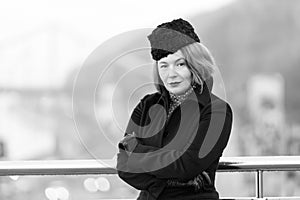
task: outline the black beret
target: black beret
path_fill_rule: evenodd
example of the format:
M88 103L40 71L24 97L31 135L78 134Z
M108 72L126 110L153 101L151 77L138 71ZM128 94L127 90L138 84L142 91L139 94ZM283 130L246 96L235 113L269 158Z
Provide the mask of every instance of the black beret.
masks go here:
M177 51L181 48L185 46L196 42L200 43L200 39L194 31L194 29L190 23L180 18L175 20L158 25L156 29L154 29L150 35L147 35L151 45L151 54L153 59L157 61L164 57Z

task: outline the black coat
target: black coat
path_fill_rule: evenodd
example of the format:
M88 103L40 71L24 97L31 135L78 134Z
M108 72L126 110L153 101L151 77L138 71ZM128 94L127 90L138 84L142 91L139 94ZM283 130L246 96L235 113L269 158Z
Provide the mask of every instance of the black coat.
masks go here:
M134 109L127 127L125 135L134 132L137 136L138 143L134 148L133 153L124 152L121 148L118 154L118 159L117 168L119 177L132 186L141 191L138 199L143 200L158 199L219 199L219 195L214 186L215 174L222 153L228 142L232 125L232 111L229 104L212 94L206 86L201 94L199 86L194 89L195 93L192 94L178 107L174 111L166 122L166 112L169 106L170 98L167 91L146 95ZM213 183L209 184L207 182L201 190L195 192L193 188L170 187L166 187L166 180L170 179L185 182L193 178L203 171L206 171Z

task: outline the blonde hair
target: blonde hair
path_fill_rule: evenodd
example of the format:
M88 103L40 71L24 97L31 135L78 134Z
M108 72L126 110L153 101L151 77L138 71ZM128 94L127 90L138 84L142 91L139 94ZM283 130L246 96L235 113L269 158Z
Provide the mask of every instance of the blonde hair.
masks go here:
M196 83L203 87L203 81L212 81L212 74L214 71L214 67L216 67L215 61L212 55L209 51L203 44L196 42L183 47L180 50L185 58L187 65L189 69L192 74L192 85ZM161 79L160 78L158 71L158 62L157 60L154 64L153 73L154 77L154 81L156 89L160 92L162 92L163 83Z

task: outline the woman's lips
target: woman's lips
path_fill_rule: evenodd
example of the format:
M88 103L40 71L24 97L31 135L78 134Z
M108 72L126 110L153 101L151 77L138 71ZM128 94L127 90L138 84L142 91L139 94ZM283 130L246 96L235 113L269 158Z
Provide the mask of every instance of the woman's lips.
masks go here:
M167 83L172 87L176 87L182 82L170 82L172 83Z

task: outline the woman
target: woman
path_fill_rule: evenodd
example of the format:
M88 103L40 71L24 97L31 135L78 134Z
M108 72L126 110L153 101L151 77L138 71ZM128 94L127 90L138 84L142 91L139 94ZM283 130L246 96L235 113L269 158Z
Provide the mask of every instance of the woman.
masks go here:
M229 104L211 93L213 82L212 75L215 62L208 50L200 41L191 24L181 18L160 25L148 36L151 46L151 56L155 60L154 71L155 86L158 92L146 95L135 108L127 127L124 139L119 144L119 148L117 168L119 177L132 186L141 191L138 200L160 199L164 200L173 199L220 199L215 187L215 175L221 155L228 142L232 124L232 112Z

